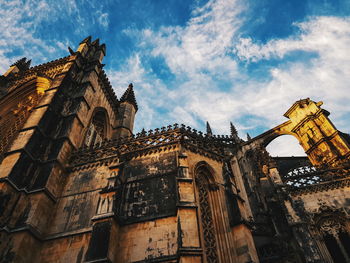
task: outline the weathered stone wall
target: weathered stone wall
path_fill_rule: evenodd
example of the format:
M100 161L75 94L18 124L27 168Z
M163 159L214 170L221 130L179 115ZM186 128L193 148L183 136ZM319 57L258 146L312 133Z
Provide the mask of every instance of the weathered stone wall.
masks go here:
M69 235L64 237L54 238L48 240L44 242L41 248L37 263L38 262L50 262L61 263L72 262L79 263L84 262L84 256L88 247L90 239L90 233L84 233L76 235Z
M335 210L340 209L346 211L348 214L350 211L350 186L345 187L316 192L311 193L292 196L291 200L285 203L290 217L291 223L295 223L299 222L304 221L303 214L307 213L311 214L320 212L320 208L323 206L329 207Z
M154 259L162 260L166 261L170 259L176 259L176 255L178 250L178 240L177 217L168 217L161 219L157 219L149 221L137 223L125 226L120 229L118 245L116 248L116 257L114 262L120 263L127 262L143 262Z
M74 174L67 174L70 153L82 145L85 133L95 108L104 108L108 118L106 138L112 138L117 112L118 103L112 92L110 85L101 69L104 47L96 42L92 44L89 40L82 43L78 49L80 53L75 53L66 58L31 69L19 75L17 80L12 82L11 93L17 92L16 88L26 82L36 78L36 74L45 74L51 78L48 85L44 87L41 80L37 81L37 91L40 97L37 103L22 101L23 109L31 112L22 127L18 127L18 133L0 165L1 193L4 197L1 202L6 209L0 216L0 230L10 236L6 242L10 242L9 247L17 246L14 251L13 260L17 262L24 262L20 252L24 243L20 241L22 231L28 240L26 249L33 251L32 255L34 260L40 242L52 238L53 235L60 236L72 231L78 231L82 229L91 228L91 218L94 214L98 199L98 186L94 183L99 180L99 175L90 177L88 186L89 190L82 188L78 190L83 184L84 177L77 179ZM78 185L72 186L72 177ZM105 180L102 187L107 186ZM7 96L1 98L6 101ZM31 87L23 86L23 89ZM14 107L18 105L15 101Z
M78 171L71 173L67 179L67 183L62 194L57 203L54 215L50 220L52 224L48 230L49 235L66 232L79 230L80 229L91 228L91 219L95 214L99 197L99 191L107 185L107 178L111 175L108 167L101 166L97 168Z

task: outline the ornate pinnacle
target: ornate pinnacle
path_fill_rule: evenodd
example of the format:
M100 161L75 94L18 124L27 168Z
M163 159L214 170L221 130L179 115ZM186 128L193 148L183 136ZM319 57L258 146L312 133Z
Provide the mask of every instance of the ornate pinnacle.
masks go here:
M250 137L249 133L247 133L247 140L250 141L251 139L251 135Z
M133 84L131 82L125 92L122 96L120 100L120 102L127 102L133 105L134 106L136 111L138 110L138 108L134 92L133 88Z
M99 46L99 38L98 38L91 43L93 45Z
M90 44L91 42L91 36L86 37L84 40L83 40L79 43L81 44L86 43Z
M236 134L238 134L236 129L234 125L233 126L232 122L230 122L230 126L231 136L233 136L233 137L238 135Z
M28 69L29 69L31 62L31 60L28 60L28 62L26 57L24 57L20 59L10 66L18 66L16 67L20 70L18 71L24 71Z
M71 50L73 49L68 46L68 50L71 55L75 55L75 51L73 50Z
M211 137L213 134L209 123L207 120L206 125L206 129L207 135Z

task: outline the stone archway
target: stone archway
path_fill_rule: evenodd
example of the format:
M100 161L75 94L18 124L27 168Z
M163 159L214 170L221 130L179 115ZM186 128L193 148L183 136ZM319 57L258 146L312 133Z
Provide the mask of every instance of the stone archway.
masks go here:
M267 145L276 138L282 135L292 135L298 140L311 162L313 166L317 167L322 166L336 166L349 161L350 151L350 136L344 136L346 135L335 128L335 127L328 117L329 116L329 112L321 108L322 102L315 102L307 98L294 103L284 115L289 120L283 123L248 141L246 145L248 148Z

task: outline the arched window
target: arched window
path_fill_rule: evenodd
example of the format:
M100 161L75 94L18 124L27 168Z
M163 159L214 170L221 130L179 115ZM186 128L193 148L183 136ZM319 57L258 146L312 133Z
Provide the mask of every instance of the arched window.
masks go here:
M339 220L339 218L331 217L327 217L322 219L321 219L318 225L321 233L323 237L326 247L334 262L345 263L350 261L350 253L349 244L350 238L344 223L343 220Z
M199 165L195 172L196 174L196 183L198 195L200 217L201 221L203 237L205 253L206 261L203 262L214 263L219 261L217 253L217 248L213 215L212 209L210 203L210 188L213 187L209 179L211 177L211 173L205 164L201 164L203 165Z
M106 114L103 110L98 110L94 115L90 124L87 131L85 139L85 145L88 146L93 146L98 144L102 142L106 137L107 121Z

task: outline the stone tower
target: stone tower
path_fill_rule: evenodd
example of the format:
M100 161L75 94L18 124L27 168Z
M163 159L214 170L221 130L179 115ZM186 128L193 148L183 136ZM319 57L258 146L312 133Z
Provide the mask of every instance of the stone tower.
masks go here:
M133 130L135 115L138 109L138 108L135 96L133 89L133 85L129 84L128 88L122 96L120 100L119 111L118 109L119 114L117 119L117 123L116 134L117 138L126 137L130 136L133 134Z
M207 132L203 133L185 125L174 124L134 134L133 130L135 115L138 109L132 83L118 100L104 71L102 61L106 51L105 45L89 37L82 41L76 52L69 48L70 56L30 68L30 62L25 58L14 63L4 75L0 76L0 262L117 262L177 262L186 263L241 262L349 262L350 194L349 135L338 131L328 118L328 113L317 103L307 99L296 102L285 115L289 120L254 138L241 139L231 122L231 135L215 135L207 122ZM297 138L309 157L271 157L264 147L276 137L286 133Z

